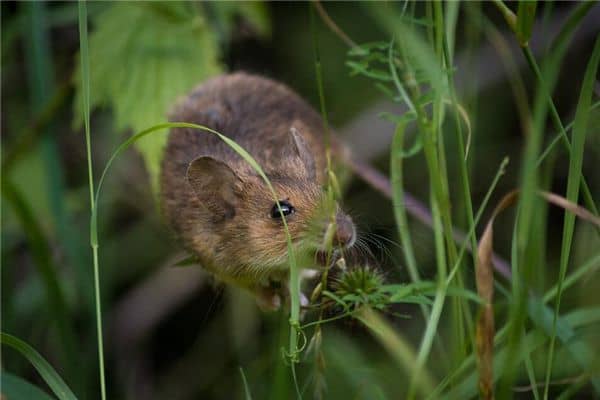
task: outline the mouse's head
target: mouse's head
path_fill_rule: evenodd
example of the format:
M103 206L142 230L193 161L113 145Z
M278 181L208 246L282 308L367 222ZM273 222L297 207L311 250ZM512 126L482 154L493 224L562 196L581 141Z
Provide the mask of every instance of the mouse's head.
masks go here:
M264 180L244 161L235 165L207 156L197 158L190 163L187 172L187 179L201 203L211 215L211 220L218 238L214 244L213 257L220 263L233 263L251 268L258 274L277 268L286 267L288 258L284 218L296 249L308 256L313 256L318 251L323 251L327 245L326 236L334 246L343 248L353 246L355 239L355 228L351 218L344 213L334 201L328 201L319 176L315 160L301 134L292 127L287 138L287 143L276 149L268 145L270 154L262 154L263 168L277 196L278 205Z

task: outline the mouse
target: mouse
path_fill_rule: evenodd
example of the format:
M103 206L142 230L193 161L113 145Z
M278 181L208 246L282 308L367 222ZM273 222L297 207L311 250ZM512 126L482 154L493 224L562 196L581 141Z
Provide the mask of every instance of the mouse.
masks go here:
M337 202L327 201L326 187L328 178L324 123L319 113L287 86L268 78L243 72L236 72L211 78L177 101L169 116L169 121L193 123L210 128L232 139L252 156L262 168L275 190L281 210L264 181L248 163L216 135L198 129L177 127L170 129L161 165L160 199L163 216L180 243L197 258L199 264L219 281L239 287L252 293L263 310L277 310L285 299L289 274L287 244L283 218L287 224L294 248L302 268L315 268L316 254L325 252L324 239L327 233L336 249L349 249L356 241L356 229L352 219ZM331 135L331 159L334 164L350 152L335 136Z

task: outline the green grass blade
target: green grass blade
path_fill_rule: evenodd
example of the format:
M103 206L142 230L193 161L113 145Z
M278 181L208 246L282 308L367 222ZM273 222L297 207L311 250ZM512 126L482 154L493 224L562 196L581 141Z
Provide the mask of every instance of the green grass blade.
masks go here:
M87 19L86 0L80 0L78 4L79 35L80 43L80 55L82 87L82 96L87 160L88 180L91 214L94 215L96 208L94 196L94 183L92 163L90 123L90 78ZM104 361L104 352L100 285L98 251L98 246L97 237L90 235L90 242L92 249L93 259L95 307L98 360L99 364L99 376L101 392L101 399L106 400L106 383Z
M420 383L422 379L422 375L425 369L425 365L439 324L447 293L446 274L444 273L438 279L436 293L429 320L427 322L426 328L423 334L420 345L407 394L408 399L413 398L415 394L415 390L421 387ZM434 224L434 233L436 253L436 260L438 264L438 271L444 271L446 257L445 253L442 223L437 203L432 201L432 213Z
M513 263L514 272L512 279L513 298L509 312L509 323L510 329L508 341L508 349L506 361L502 366L503 378L498 387L498 396L501 398L510 396L518 365L521 360L518 353L522 343L521 334L527 317L527 302L530 286L535 284L533 277L536 271L535 266L542 265L536 244L537 230L541 226L543 208L536 206L540 200L536 198L540 183L540 173L535 165L540 153L544 129L549 106L548 98L556 83L560 61L564 53L561 47L547 61L544 65L543 72L539 72L538 86L533 109L533 124L525 146L521 171L519 200L516 233L515 237L518 263ZM532 53L525 46L524 51L530 63L534 62Z
M460 194L462 198L459 204L464 204L460 211L465 215L469 233L465 239L465 243L469 241L472 249L477 249L477 240L474 232L475 226L468 167L468 156L471 134L471 130L468 117L459 103L452 74L453 64L453 52L450 46L454 37L454 30L449 35L447 29L441 40L442 49L440 54L441 62L445 69L448 86L448 91L453 109L455 127L458 168L462 192ZM459 303L455 301L454 306L460 322L455 323L457 335L466 336L471 340L468 346L466 340L459 339L463 346L463 356L468 351L468 347L475 347L474 327L471 309L465 302ZM466 145L464 145L462 124L459 118L462 114L468 131ZM463 270L457 270L457 285L464 286ZM460 265L459 257L451 252L450 257L452 264ZM477 251L471 251L473 265L477 265ZM461 326L464 318L467 331L465 335ZM449 251L453 250L449 246Z
M48 311L56 324L60 343L60 349L59 354L61 361L67 364L76 360L73 348L76 338L71 321L67 318L69 311L66 302L63 288L60 282L58 274L59 268L55 265L49 241L45 236L39 222L28 203L10 180L5 178L2 182L2 195L12 206L27 238L28 245L32 255L36 269L43 283L46 296Z
M239 369L243 384L245 397L246 400L252 400L252 398L249 386L244 372L242 367L239 368Z
M527 45L532 33L532 28L535 21L536 9L537 4L536 1L526 0L521 0L518 5L517 18L516 34L520 44L523 46Z
M34 349L25 342L11 335L2 332L0 335L0 342L16 350L29 360L29 361L60 400L75 400L77 399L71 390L50 364Z
M11 399L44 400L53 400L53 398L44 391L25 380L15 375L3 371L0 375L0 386L2 389L2 393L6 398Z
M544 151L538 159L537 166L539 167L552 151L557 144L563 137L562 132L558 132L555 136L550 142ZM600 107L600 101L596 101L590 106L589 111L590 113ZM574 120L564 127L565 132L569 132L572 128L574 124Z
M566 389L558 396L557 395L556 400L566 400L574 398L573 396L578 392L588 383L587 379L581 378L583 379L579 379L574 383Z
M542 302L539 298L531 298L528 303L528 309L531 319L537 326L539 331L543 332L546 338L548 338L555 333L557 339L561 342L563 348L567 350L568 354L583 371L590 372L594 370L594 352L590 345L584 339L580 338L579 334L576 330L576 327L595 322L599 312L586 313L585 318L581 318L580 310L574 311L566 316L559 316L555 323L554 316L554 310L547 306L544 306ZM600 379L596 376L592 376L591 382L596 394L600 393ZM543 396L548 396L546 391Z
M550 115L555 126L561 136L562 143L569 153L571 152L571 144L561 120L553 100L550 94L552 90L548 90L545 86L544 80L533 54L529 48L524 48L523 50L526 58L537 78L540 85L540 90L546 95L550 110ZM598 215L598 211L589 188L586 178L582 176L581 178L581 182L583 198L587 207L593 214ZM558 54L562 55L566 49L566 44L564 49L559 49ZM600 233L600 229L596 228L596 232Z
M390 179L393 193L392 200L394 214L399 234L402 244L402 249L410 277L413 282L419 282L421 279L419 275L418 268L414 254L413 246L409 230L404 197L403 180L403 162L402 158L405 126L405 123L399 123L396 126L391 148L390 161L390 168L391 174Z
M554 50L550 58L550 62L559 64L566 52L574 32L578 27L580 22L587 14L596 3L594 2L582 2L576 6L567 19L556 38L550 47ZM535 75L541 90L545 95L549 104L551 118L555 126L561 137L561 141L565 149L569 152L571 151L571 144L561 120L557 109L551 96L552 91L551 88L546 86L542 74L534 56L529 47L525 45L522 49L530 68ZM598 211L585 177L582 177L581 187L584 201L587 208L596 215L598 215ZM600 234L600 228L595 231Z
M574 122L566 198L570 201L577 203L580 186L585 140L593 89L600 59L600 36L597 40L585 73ZM565 211L558 283L553 325L550 342L545 381L544 398L548 398L549 385L553 364L554 349L556 334L556 326L560 310L560 305L562 294L562 286L564 281L569 260L574 229L575 215Z
M413 371L417 358L414 350L404 337L394 330L390 324L376 312L368 308L362 308L356 317L367 327L388 351L401 368L405 369L409 374ZM434 382L426 368L416 377L416 387L420 393L424 395L431 392L434 386Z
M562 283L562 292L568 288L574 284L580 279L588 274L595 272L600 266L600 254L598 254L585 263L581 267L577 268L575 272L566 277ZM542 300L546 303L550 301L557 296L558 292L558 285L556 285L548 290L544 296Z
M474 398L477 394L477 371L474 369L475 363L474 355L471 355L465 359L461 365L457 367L450 378L445 380L428 398L431 399L437 398L450 399L465 399ZM597 310L593 308L584 310L572 312L564 316L560 317L560 325L565 328L564 341L571 341L583 345L582 341L574 340L573 331L586 326L592 326L597 323L600 316ZM522 350L518 355L519 360L524 359L527 355L541 347L546 341L548 337L546 331L538 330L534 330L527 333L523 339L523 346ZM508 327L506 326L497 333L494 340L495 352L494 369L499 370L502 365L506 362L508 347L502 345L505 340L508 333ZM589 360L593 352L588 348L585 354ZM461 375L471 368L472 372L466 376ZM551 317L551 312L549 308L546 308L546 315ZM443 388L452 387L447 391L443 393ZM500 377L496 375L493 380L497 381ZM536 307L531 307L530 310L534 311ZM550 328L550 320L548 320L548 328ZM456 379L457 376L461 376L460 380ZM456 383L453 387L449 384Z
M97 219L98 213L99 197L108 172L116 159L120 155L138 140L152 133L160 132L165 133L171 128L190 128L216 135L246 161L259 175L265 183L269 190L282 215L283 213L278 197L270 181L258 163L249 153L230 138L210 128L195 124L180 122L170 122L156 125L135 134L119 145L108 160L99 179L95 195L95 206L92 211L90 226L92 242L97 256L98 240L98 224ZM286 238L290 271L289 285L291 305L290 316L290 323L291 329L289 353L287 355L293 363L297 362L299 353L298 344L300 305L300 287L299 270L286 219L282 218Z
M517 17L509 7L505 5L502 0L492 0L495 5L504 17L507 24L512 31L516 32L517 28Z
M501 163L494 178L487 191L477 212L472 225L466 237L474 235L475 231L475 228L479 222L496 187L500 179L504 174L509 161L508 157L505 157ZM466 239L460 247L457 260L449 274L447 280L448 285L451 281L461 265L461 262L467 248L468 242Z
M534 400L539 400L540 396L534 369L532 361L531 353L527 353L525 356L525 365L530 385L532 389ZM525 333L522 334L525 335Z
M191 123L177 122L170 122L156 125L135 134L130 137L119 145L108 160L99 179L94 199L95 204L97 205L103 184L107 176L108 171L117 157L137 141L142 138L150 134L155 132L173 128L189 128L207 132L216 135L237 153L256 171L266 184L277 204L279 208L280 206L278 197L275 191L266 175L260 166L252 156L244 149L235 142L226 136L218 132L207 127ZM91 224L91 235L95 240L97 246L97 222L98 206L93 209ZM286 219L283 217L284 226L288 240L288 250L292 250L291 239L289 235ZM293 251L290 255L290 264L294 266L296 265L295 257ZM292 309L292 315L298 318L299 314L299 296L297 299L298 310L294 313Z
M472 354L463 360L461 364L445 377L443 381L435 389L430 395L428 399L440 398L444 390L452 384L460 384L459 378L470 369L474 369L475 363L475 356ZM578 267L576 272L570 275L565 281L563 288L573 285L579 279L600 266L600 254L599 254ZM576 317L577 311L574 311L561 320L565 325L564 329L573 330L584 324L589 323ZM494 340L495 346L498 347L504 343L508 332L508 325L504 325L496 334ZM556 286L547 292L541 301L545 303L553 299L556 295ZM533 312L537 313L537 309L533 307L528 307L529 317L535 320ZM511 294L499 285L496 286L505 297ZM463 380L473 379L473 385L476 385L474 377ZM547 312L551 310L546 306ZM449 395L448 398L453 398Z
M28 73L29 97L32 111L38 113L56 90L53 56L47 23L49 16L47 3L41 2L23 3L25 14L27 18L23 26L25 55L27 63L30 67L26 69ZM42 160L44 167L44 180L53 231L53 236L61 239L60 244L77 273L81 272L81 260L78 256L76 248L76 234L68 220L65 208L65 192L64 173L57 141L58 137L51 123L40 131L40 144ZM62 350L67 358L60 364L65 368L65 378L73 382L77 391L81 390L83 386L84 375L81 369L75 367L75 356L78 352L78 344L70 339L68 346L62 345ZM76 279L74 285L76 290L80 289L81 279ZM65 282L61 286L66 287L70 284ZM54 268L55 274L59 271Z

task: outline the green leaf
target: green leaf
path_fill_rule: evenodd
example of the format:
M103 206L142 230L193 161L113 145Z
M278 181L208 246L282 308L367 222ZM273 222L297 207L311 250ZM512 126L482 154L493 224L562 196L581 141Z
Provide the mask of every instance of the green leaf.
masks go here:
M0 342L20 352L23 356L27 358L48 385L60 400L75 400L77 399L73 393L64 381L47 361L34 349L25 342L16 337L2 332L0 335Z
M47 400L52 400L52 397L38 387L15 375L3 371L0 375L0 385L2 388L2 394L9 399Z
M116 130L121 131L127 129L138 131L157 123L166 121L168 112L178 97L187 93L196 85L211 76L222 71L217 59L218 55L215 37L199 10L186 3L176 2L158 3L124 2L113 4L93 20L96 30L90 35L89 44L90 78L90 107L109 106L114 111ZM158 189L158 175L163 148L166 142L166 135L153 135L144 138L135 144L144 157L154 190ZM81 125L82 105L81 69L77 69L76 74L75 124Z
M536 1L527 0L523 0L519 2L517 17L517 21L516 32L519 43L523 46L527 45L529 40L531 36L532 28L535 21L536 7L537 4Z

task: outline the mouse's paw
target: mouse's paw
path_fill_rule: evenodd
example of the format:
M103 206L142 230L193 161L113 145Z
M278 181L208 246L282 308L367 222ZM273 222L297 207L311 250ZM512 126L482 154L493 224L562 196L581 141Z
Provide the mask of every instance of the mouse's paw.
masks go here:
M256 292L256 301L259 308L264 312L272 312L277 311L281 308L282 300L280 294L276 291L271 288L262 288Z
M303 280L308 280L313 279L320 275L320 271L316 269L311 269L305 268L307 269L302 269L300 272L300 279Z

